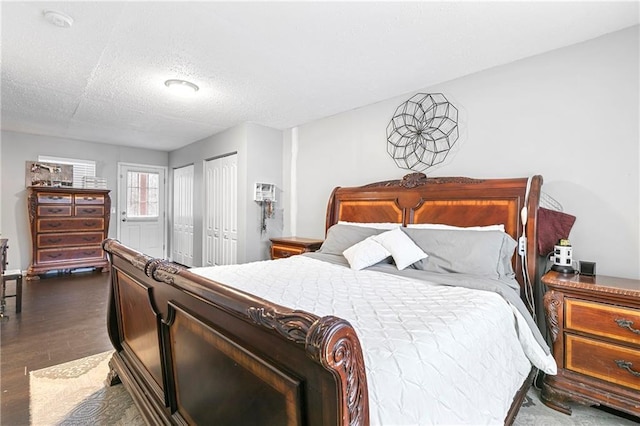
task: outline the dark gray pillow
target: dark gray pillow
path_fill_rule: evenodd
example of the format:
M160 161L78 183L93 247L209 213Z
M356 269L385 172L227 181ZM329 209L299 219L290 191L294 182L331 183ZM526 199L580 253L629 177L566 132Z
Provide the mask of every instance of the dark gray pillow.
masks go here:
M348 248L372 235L377 235L387 231L387 229L378 229L359 226L340 224L335 224L329 228L324 242L319 250L320 253L342 255L344 251Z
M402 228L413 241L424 251L428 254L427 258L413 264L414 268L432 272L464 273L499 278L514 278L514 274L511 261L517 242L506 233L499 231L445 230L437 229Z

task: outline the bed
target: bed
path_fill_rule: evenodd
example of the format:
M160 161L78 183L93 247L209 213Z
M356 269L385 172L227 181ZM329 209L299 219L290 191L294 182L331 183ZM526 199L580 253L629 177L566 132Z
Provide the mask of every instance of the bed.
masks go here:
M529 314L533 289L529 277L536 277L536 225L542 177L506 179L430 178L414 172L398 180L335 189L329 199L326 216L326 238L319 252L282 259L229 266L189 269L163 259L154 259L108 238L103 244L111 263L111 287L108 310L108 330L115 352L110 362L109 383L123 382L149 424L367 425L372 424L511 424L538 369L554 375L555 362Z

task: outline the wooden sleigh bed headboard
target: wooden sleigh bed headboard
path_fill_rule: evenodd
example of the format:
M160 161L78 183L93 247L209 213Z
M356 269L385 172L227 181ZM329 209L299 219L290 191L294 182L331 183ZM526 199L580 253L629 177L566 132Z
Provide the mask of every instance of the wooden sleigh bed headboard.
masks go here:
M537 175L527 178L505 179L476 179L460 177L427 178L423 173L412 173L399 180L385 181L358 187L338 187L332 192L327 209L326 222L326 230L339 221L373 223L400 223L404 225L425 223L442 224L464 227L503 224L506 232L517 241L524 235L526 239L526 267L529 277L536 277L537 267L537 214L543 177ZM522 257L514 255L513 264L517 279L524 292L525 280L522 270ZM523 219L527 221L523 228Z
M108 310L108 330L115 352L111 361L110 383L122 381L149 424L248 424L260 417L265 424L306 425L369 425L369 401L362 349L355 331L346 320L332 316L320 317L312 313L291 309L207 279L167 260L155 259L110 239L102 242L111 262L111 287ZM504 224L507 232L517 239L523 234L521 210L528 204L526 233L528 251L527 266L530 276L535 276L536 216L542 178L504 179L426 178L420 174L412 174L399 181L382 182L360 187L334 189L328 204L326 229L339 221L415 223L441 223L459 226ZM514 398L515 413L525 393L525 389ZM520 272L520 256L514 256L515 270ZM522 273L518 272L518 279L523 284ZM508 424L515 414L509 414Z

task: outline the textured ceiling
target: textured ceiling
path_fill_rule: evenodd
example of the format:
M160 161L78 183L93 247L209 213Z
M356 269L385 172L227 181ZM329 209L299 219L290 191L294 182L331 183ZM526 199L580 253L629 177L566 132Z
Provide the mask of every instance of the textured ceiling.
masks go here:
M1 126L5 130L165 150L175 149L243 122L253 122L280 129L284 129L389 98L481 70L603 35L639 23L639 2L352 2L1 2ZM173 97L162 83L169 78L188 79L201 88L192 98ZM42 16L45 9L64 12L75 20L71 28L59 28L48 23Z

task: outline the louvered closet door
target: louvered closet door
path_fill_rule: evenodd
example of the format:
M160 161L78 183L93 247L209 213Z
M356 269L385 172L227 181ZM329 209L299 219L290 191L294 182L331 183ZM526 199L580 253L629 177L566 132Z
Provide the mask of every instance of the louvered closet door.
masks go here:
M172 256L173 260L186 266L193 266L193 195L194 173L194 165L189 165L184 167L174 169L173 174L173 223Z
M237 153L217 158L205 162L205 235L203 261L204 266L233 264L237 263Z

